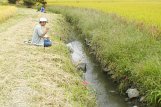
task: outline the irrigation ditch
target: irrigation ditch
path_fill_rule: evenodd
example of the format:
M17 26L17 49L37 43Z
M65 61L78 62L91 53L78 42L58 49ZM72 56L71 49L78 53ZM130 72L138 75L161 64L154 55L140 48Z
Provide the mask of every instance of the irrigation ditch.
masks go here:
M69 50L71 55L71 59L73 63L78 69L80 71L82 71L82 79L85 81L82 83L91 89L91 91L95 93L96 97L96 102L98 107L141 107L137 105L140 105L137 99L129 99L128 96L119 93L118 86L117 82L111 79L111 74L109 73L107 73L106 68L103 68L103 67L96 58L94 53L92 49L90 48L89 41L86 39L82 38L78 35L82 35L82 34L79 28L73 25L68 21L66 22L69 23L70 32L68 37L63 37L65 38L64 40Z
M111 49L116 48L112 46L111 47L113 48L109 48L110 47L111 39L113 40L115 38L115 32L117 36L117 34L115 31L123 33L123 31L129 30L129 27L132 32L135 28L136 29L134 24L134 26L129 24L114 16L109 16L104 14L97 11L90 10L86 9L79 9L81 8L76 9L71 7L68 11L68 7L49 7L48 10L54 13L58 14L62 14L65 19L69 24L71 32L69 33L68 34L68 40L67 42L69 46L68 47L72 46L73 44L77 47L82 47L76 44L82 43L83 49L81 49L86 51L78 51L82 53L85 52L86 55L92 59L94 59L92 63L93 63L98 66L99 65L97 72L101 73L105 76L106 80L106 82L109 81L115 87L116 91L109 91L113 93L117 92L118 96L122 95L121 96L121 99L123 99L123 102L127 102L127 106L140 107L160 107L159 102L157 105L157 98L156 101L152 101L151 104L154 104L154 106L150 105L150 102L147 102L145 89L144 89L138 85L136 85L137 81L130 80L133 76L125 73L131 73L128 70L121 74L117 71L110 69L109 71L108 66L109 65L103 65L108 63L104 62L101 61L108 61L105 59L106 57L105 53L102 54L104 56L100 56L97 54L100 54L99 51L103 51L102 47L103 47L107 50L105 50L106 53L108 48ZM111 30L113 34L111 35L109 33L109 37L107 40L107 38L104 34L105 29L109 29ZM88 68L87 64L81 63L81 67L82 65L84 70ZM113 59L115 55L111 56L110 58L109 54L107 58L111 61L115 60ZM127 36L132 34L133 35L135 31L131 33L129 32L126 34ZM90 21L90 15L93 15L93 19L92 17ZM103 20L99 18L102 18L98 15L102 15ZM144 32L145 31L139 31L140 34ZM71 49L71 53L75 50ZM149 96L149 98L153 99L153 97ZM138 30L136 30L136 35L138 32ZM113 76L115 72L115 79ZM111 64L110 63L110 68L112 68ZM121 28L126 28L127 26L127 29L123 29ZM101 32L101 30L103 32L103 36ZM119 23L121 25L118 27ZM111 26L113 28L108 28ZM114 38L109 38L112 36ZM99 43L102 41L104 43ZM117 31L117 30L121 30L122 31ZM109 42L110 43L105 43L105 42ZM106 46L109 45L107 48L105 46ZM116 79L118 73L118 79L117 77ZM105 18L110 18L108 19ZM94 41L93 39L94 36ZM92 43L97 43L95 44ZM94 46L99 46L97 47ZM123 48L118 48L121 49ZM122 63L125 64L127 63ZM88 80L87 83L88 85Z
M80 40L74 40L66 45L69 47L71 54L72 58L71 56L73 62L77 67L83 71L84 71L82 79L84 79L84 84L85 84L93 90L91 91L95 91L96 97L96 102L98 107L132 107L132 105L137 105L133 103L135 102L130 102L130 100L127 104L124 100L124 96L121 96L118 91L116 87L116 86L117 85L112 83L110 78L107 78L107 74L106 73L102 71L100 64L96 61L94 56L90 54L90 52L88 48L86 48L85 44L84 46Z

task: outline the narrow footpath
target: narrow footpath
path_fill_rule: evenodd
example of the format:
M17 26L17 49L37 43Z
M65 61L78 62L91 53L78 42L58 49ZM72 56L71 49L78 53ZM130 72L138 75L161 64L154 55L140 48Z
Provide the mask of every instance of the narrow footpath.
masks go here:
M17 15L12 18L1 24L0 29L0 39L1 43L0 48L0 74L1 72L0 79L0 106L3 107L75 107L72 105L83 106L88 106L88 102L92 105L94 100L88 96L86 88L81 84L81 80L78 74L74 73L75 69L71 63L67 50L62 42L54 43L53 48L48 48L44 51L44 47L37 47L32 45L28 45L23 42L27 40L31 39L34 26L38 23L39 17L44 16L48 18L49 22L47 26L50 28L50 35L55 35L51 32L59 33L58 29L61 28L60 25L53 25L59 23L55 21L61 16L54 14L46 13L44 14L36 12L36 10L28 9L18 9ZM77 98L76 96L82 95L84 94L87 96ZM86 101L83 105L81 101ZM80 91L77 93L73 92Z

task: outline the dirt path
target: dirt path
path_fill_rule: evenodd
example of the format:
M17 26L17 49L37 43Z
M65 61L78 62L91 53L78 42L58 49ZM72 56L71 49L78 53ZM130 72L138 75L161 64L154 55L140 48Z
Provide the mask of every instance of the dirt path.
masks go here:
M38 19L42 16L43 16L47 17L49 21L54 19L54 15L50 14L44 14L38 13L34 10L23 9L19 9L17 14L21 14L26 15L25 18L15 24L15 25L11 26L4 31L0 33L0 40L2 45L0 45L0 65L1 63L2 67L0 70L1 74L0 79L4 81L0 81L1 89L2 91L0 97L2 102L0 102L1 106L18 107L30 107L31 105L31 100L32 102L31 95L33 96L39 92L34 91L30 86L28 76L32 74L28 73L28 72L32 72L36 69L43 66L38 66L42 61L46 63L42 58L40 54L45 55L45 53L41 53L41 49L42 51L44 49L41 47L30 46L23 43L25 41L23 40L31 39L31 37L34 25L37 24ZM40 53L38 50L37 52L37 47L40 51ZM52 26L49 24L50 29ZM46 55L47 59L49 55ZM41 60L37 63L35 63L39 60ZM4 89L1 88L3 87Z

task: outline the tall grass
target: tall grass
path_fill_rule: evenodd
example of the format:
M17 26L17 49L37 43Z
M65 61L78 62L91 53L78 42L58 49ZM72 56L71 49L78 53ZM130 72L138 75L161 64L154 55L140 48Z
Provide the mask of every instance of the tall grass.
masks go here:
M1 6L0 4L0 22L2 22L6 20L12 16L16 14L16 12L17 8L13 6Z
M155 37L151 34L145 29L141 30L139 28L136 24L132 22L128 22L125 20L115 15L107 14L93 10L77 8L57 6L47 8L53 12L62 14L66 16L67 20L75 26L80 32L82 33L78 36L89 41L90 43L90 47L95 55L97 60L100 62L103 67L107 67L112 76L113 79L118 81L120 90L123 92L130 87L137 87L142 95L146 96L146 100L149 104L153 105L157 105L161 106L161 65L161 39Z

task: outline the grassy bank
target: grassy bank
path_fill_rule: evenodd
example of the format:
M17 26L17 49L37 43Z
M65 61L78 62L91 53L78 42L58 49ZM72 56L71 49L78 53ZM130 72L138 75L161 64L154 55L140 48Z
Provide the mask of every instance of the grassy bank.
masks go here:
M122 93L125 93L126 89L130 87L136 87L140 90L141 95L146 96L146 101L150 104L159 107L161 104L161 61L160 57L161 53L160 48L161 50L161 44L160 35L155 36L145 29L142 29L134 23L128 22L117 16L103 13L93 10L86 9L57 6L47 8L53 12L63 14L69 22L75 26L81 34L79 36L88 41L91 48L97 59L101 64L105 68L107 68L111 75L112 79L116 80L119 84L119 88Z
M92 93L88 89L87 87L82 84L82 81L80 76L76 69L73 65L70 58L69 52L65 44L61 41L59 36L68 36L69 28L68 24L61 15L51 14L50 13L44 14L39 13L35 10L18 8L18 10L15 17L11 18L3 23L3 27L0 27L0 41L1 39L0 52L1 56L0 57L0 91L1 89L0 98L0 106L5 107L11 106L20 107L41 107L39 106L46 107L91 107L95 106L95 99ZM31 39L34 26L36 25L40 17L44 16L48 18L49 22L46 26L50 27L50 34L53 41L53 47L48 48L44 51L43 47L38 47L30 45L24 44L24 40Z
M56 80L58 84L58 87L60 87L65 90L63 95L60 91L60 93L57 97L59 100L59 97L63 97L64 99L64 104L66 105L61 105L59 106L78 107L95 107L96 105L95 100L94 93L90 92L90 91L87 86L85 86L83 85L83 81L81 77L79 72L72 63L71 61L71 57L70 56L69 51L63 41L60 40L60 37L63 38L62 40L68 37L70 33L70 27L68 23L67 23L65 19L62 15L58 15L56 22L52 23L53 27L53 35L54 35L51 39L56 43L55 46L51 47L51 49L47 50L48 55L49 54L52 54L56 57L53 57L53 60L56 65L60 70L56 71L57 78ZM52 73L51 75L55 76L56 75ZM54 103L53 101L53 105L55 105ZM69 102L67 103L65 103L65 102ZM53 80L55 81L54 78ZM57 44L58 42L58 46ZM56 105L55 107L57 107Z

